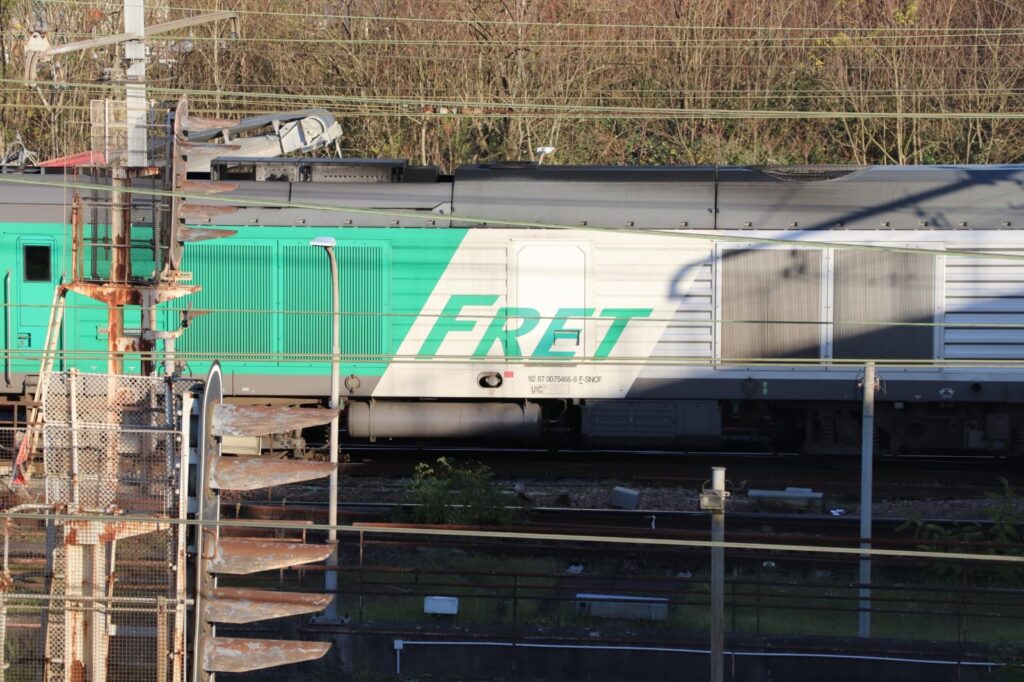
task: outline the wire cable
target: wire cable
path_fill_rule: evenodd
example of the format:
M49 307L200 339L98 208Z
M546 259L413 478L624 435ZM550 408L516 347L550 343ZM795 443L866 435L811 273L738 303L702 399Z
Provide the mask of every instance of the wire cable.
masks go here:
M222 91L164 87L149 87L150 94L174 98L182 95L236 98L246 101L267 101L292 103L369 105L393 107L396 113L430 113L421 111L425 105L480 115L502 116L516 112L532 115L587 117L702 119L708 118L729 119L842 119L947 120L1024 120L1024 111L873 111L823 111L768 109L735 109L656 107L615 107L592 105L554 104L444 99L430 100L409 98L342 95L299 95L276 93L257 93L238 91ZM39 84L85 89L105 89L109 87L90 83L68 83L40 82ZM24 83L15 79L0 79L0 83Z
M823 30L834 30L846 32L882 32L915 34L948 32L949 27L900 26L882 27L818 26L707 25L658 23L572 22L564 21L508 20L473 18L393 16L297 12L274 10L255 10L224 7L225 3L219 3L218 10L228 10L243 16L260 16L277 18L290 17L308 20L321 20L342 19L351 21L461 25L467 26L534 27L567 29L584 28L609 29L644 29L682 31L729 31L808 32L819 32ZM214 10L206 3L200 6L188 5L163 5L162 9L170 11L201 12ZM49 4L95 6L93 0L49 0ZM1006 30L999 27L971 27L972 30L996 32Z
M191 518L187 519L139 514L78 514L2 511L0 518L11 521L32 520L59 524L68 520L107 523L151 525L165 524L191 526L202 528L258 528L284 530L336 531L351 534L404 535L434 537L450 537L571 542L602 544L700 548L721 547L730 550L744 550L838 555L965 561L1000 564L1024 565L1024 556L1005 554L987 554L960 552L806 545L784 543L722 542L668 538L628 537L608 535L467 530L409 527L382 527L371 525L331 525L314 522L221 519L214 521Z

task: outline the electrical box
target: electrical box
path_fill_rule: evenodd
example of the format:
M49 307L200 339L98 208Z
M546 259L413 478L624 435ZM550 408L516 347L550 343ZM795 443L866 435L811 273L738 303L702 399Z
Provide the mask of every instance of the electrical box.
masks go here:
M439 596L428 596L424 598L423 612L426 614L443 615L457 615L459 608L459 601L457 597Z

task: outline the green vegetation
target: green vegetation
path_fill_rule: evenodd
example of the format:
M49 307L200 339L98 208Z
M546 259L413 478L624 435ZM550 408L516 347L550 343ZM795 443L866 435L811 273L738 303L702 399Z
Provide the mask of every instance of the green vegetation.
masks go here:
M456 465L453 460L441 456L434 465L423 463L417 465L410 488L410 501L417 506L412 513L414 522L428 524L481 525L502 525L512 522L516 512L506 507L507 500L493 482L491 470L482 464Z
M921 542L916 549L935 552L952 551L957 552L968 551L980 554L998 554L1024 556L1024 549L1018 528L1024 525L1024 517L1020 512L1020 499L1012 489L1007 479L1000 477L1003 491L985 494L990 503L986 511L991 525L972 523L958 523L951 526L929 523L919 517L911 518L897 528L897 532L910 532L914 540ZM1019 587L1024 581L1024 568L1017 566L996 567L975 563L951 562L929 562L923 569L927 574L965 584L986 584Z

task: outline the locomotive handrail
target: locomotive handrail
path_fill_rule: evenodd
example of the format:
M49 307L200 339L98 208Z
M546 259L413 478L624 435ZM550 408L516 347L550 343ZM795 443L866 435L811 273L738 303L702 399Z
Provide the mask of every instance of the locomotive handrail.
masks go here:
M5 321L5 341L4 372L5 384L9 386L11 383L11 353L12 349L11 342L11 311L12 307L11 296L11 286L12 270L8 269L5 274L4 285Z

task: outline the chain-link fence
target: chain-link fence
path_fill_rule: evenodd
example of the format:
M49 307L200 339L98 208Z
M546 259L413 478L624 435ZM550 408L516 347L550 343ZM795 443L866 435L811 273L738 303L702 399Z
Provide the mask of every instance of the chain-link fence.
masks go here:
M172 505L177 496L179 437L174 423L177 418L175 384L158 378L79 374L73 373L53 374L49 380L44 415L44 442L47 503L100 511L110 509L113 504L121 512L176 515Z
M126 680L181 680L184 674L185 590L185 526L155 523L153 517L180 518L185 512L182 492L180 411L182 393L194 382L161 378L82 374L69 372L49 376L44 409L44 446L45 500L8 506L7 512L54 511L67 514L64 519L42 521L9 516L3 527L4 558L0 608L0 680ZM133 515L148 517L146 522L132 520Z
M90 122L90 135L91 149L102 153L107 164L112 167L126 165L128 160L128 151L129 129L127 118L127 106L124 101L108 99L91 100L89 104Z

